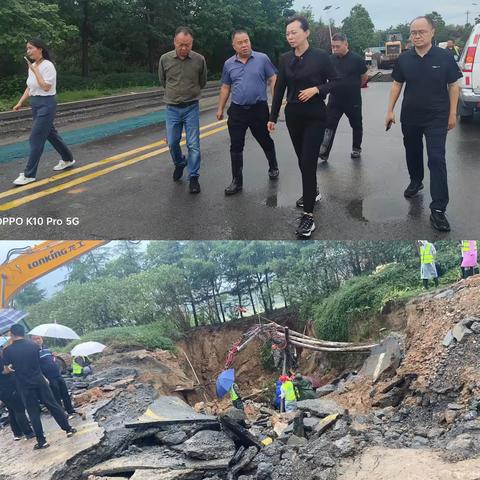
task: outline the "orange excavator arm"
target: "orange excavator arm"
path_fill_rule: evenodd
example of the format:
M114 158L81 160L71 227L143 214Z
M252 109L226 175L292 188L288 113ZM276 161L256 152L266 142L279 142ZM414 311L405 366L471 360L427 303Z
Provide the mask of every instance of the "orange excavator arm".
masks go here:
M0 267L0 295L1 307L5 309L13 295L26 285L34 281L40 277L92 250L109 242L107 241L79 240L72 240L68 241L46 241L27 249L11 260L7 259Z

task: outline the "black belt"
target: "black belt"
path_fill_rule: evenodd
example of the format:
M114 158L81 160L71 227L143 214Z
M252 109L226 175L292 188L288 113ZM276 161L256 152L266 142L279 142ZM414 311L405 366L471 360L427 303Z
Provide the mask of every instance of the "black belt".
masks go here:
M244 105L237 104L232 102L232 105L239 108L246 110L257 107L258 106L266 105L268 103L265 101L260 101L254 104Z
M178 108L185 108L187 107L195 104L198 103L198 100L193 100L195 101L186 102L175 104L170 104L170 106Z

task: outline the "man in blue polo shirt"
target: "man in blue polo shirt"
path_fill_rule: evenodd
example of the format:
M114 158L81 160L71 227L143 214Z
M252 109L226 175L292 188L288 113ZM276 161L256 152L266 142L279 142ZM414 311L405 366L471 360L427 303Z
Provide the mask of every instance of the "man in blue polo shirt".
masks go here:
M225 107L231 92L232 100L228 112L228 126L231 143L230 150L231 156L232 182L225 190L225 195L232 195L242 190L243 184L243 152L246 132L248 127L262 148L267 158L269 167L268 172L270 179L277 179L279 175L274 143L267 128L269 113L267 98L267 85L269 86L273 95L277 71L267 55L252 50L248 33L242 30L237 30L232 35L232 45L236 54L226 61L223 68L221 89L217 113L217 119L222 121Z
M413 20L410 25L410 34L414 47L402 53L395 64L392 74L393 79L385 123L387 128L395 121L393 110L404 85L405 89L401 112L401 120L408 171L410 176L410 183L403 193L406 198L411 198L424 188L423 136L425 137L430 173L431 212L430 221L435 230L450 231L450 226L445 214L449 198L446 161L445 157L447 132L455 127L459 92L458 80L462 74L452 55L440 48L432 45L432 40L435 33L434 25L429 17L422 16Z

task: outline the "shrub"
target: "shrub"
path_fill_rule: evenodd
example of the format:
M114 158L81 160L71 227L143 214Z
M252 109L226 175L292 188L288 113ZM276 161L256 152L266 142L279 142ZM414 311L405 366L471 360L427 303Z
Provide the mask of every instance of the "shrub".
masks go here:
M117 348L132 346L143 347L143 348L152 349L175 350L175 345L172 339L163 335L164 329L163 325L154 323L146 325L123 327L115 327L103 329L91 332L85 335L79 340L71 342L61 350L69 353L73 347L78 344L89 341L96 341L104 344L108 346L114 346Z

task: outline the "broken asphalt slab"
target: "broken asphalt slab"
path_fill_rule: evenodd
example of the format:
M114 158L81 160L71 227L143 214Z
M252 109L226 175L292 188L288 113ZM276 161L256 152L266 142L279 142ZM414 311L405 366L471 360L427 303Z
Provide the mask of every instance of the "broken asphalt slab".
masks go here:
M375 383L383 372L389 369L396 370L400 364L402 357L401 347L398 341L395 337L387 337L381 344L373 348L370 355L366 360L359 374L372 378Z
M23 480L27 479L44 480L50 480L56 472L60 470L73 459L79 455L96 447L101 441L104 436L104 429L94 420L93 416L98 407L94 410L86 411L86 419L82 421L78 415L70 424L77 429L77 433L71 438L66 438L65 434L50 416L42 416L42 422L50 447L43 450L33 450L34 440L28 441L12 442L10 429L1 429L0 434L0 443L3 447L1 452L0 473L0 478L11 480Z
M229 464L230 458L225 458L209 460L196 460L185 458L166 447L159 446L157 447L151 447L137 454L111 459L97 465L85 471L85 475L95 475L99 476L114 475L141 470L180 470L184 469L203 470L219 470L226 469Z
M310 399L308 400L298 401L297 404L298 409L300 410L309 412L321 418L326 417L332 414L337 414L342 415L345 413L345 409L337 404L335 401L327 399Z
M217 417L198 413L186 403L177 397L169 396L162 396L156 400L150 405L142 416L136 421L125 424L126 428L146 428L154 426L196 422L207 422L218 424Z

